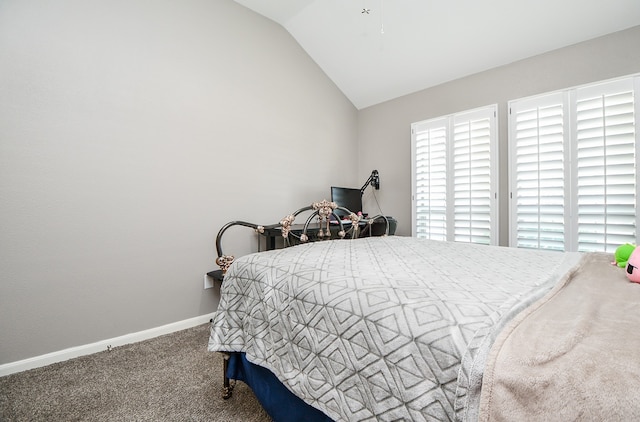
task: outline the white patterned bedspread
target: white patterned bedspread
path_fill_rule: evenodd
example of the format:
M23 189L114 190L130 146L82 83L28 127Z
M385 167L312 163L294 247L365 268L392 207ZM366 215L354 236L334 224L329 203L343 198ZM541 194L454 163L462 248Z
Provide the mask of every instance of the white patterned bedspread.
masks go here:
M515 313L548 291L564 274L578 263L580 254L538 251L392 236L318 242L244 256L236 260L225 276L218 311L212 324L209 351L244 351L249 361L269 369L294 393L335 420L353 421L394 420L474 420L485 355L500 327Z

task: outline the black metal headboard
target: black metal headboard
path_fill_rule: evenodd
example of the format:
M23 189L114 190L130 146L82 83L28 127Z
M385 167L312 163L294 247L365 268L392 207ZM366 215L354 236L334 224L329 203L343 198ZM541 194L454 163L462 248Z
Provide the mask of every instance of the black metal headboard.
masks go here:
M380 215L365 219L346 208L340 207L334 202L324 200L299 209L293 213L286 216L277 223L269 225L260 225L244 221L233 221L226 224L220 229L216 237L216 250L217 254L216 263L221 269L213 272L214 278L221 280L235 259L234 255L224 255L222 248L222 238L226 230L234 226L242 226L254 229L259 234L264 235L266 231L279 230L283 239L285 247L293 245L292 238L296 240L295 244L309 242L308 230L313 221L317 219L318 229L315 233L316 240L324 240L331 239L332 233L331 226L337 224L339 228L337 232L338 238L342 239L346 237L352 239L372 234L371 225L375 222L385 221L385 235L389 235L389 221L387 217ZM306 219L299 235L292 231L293 223L298 215L311 211ZM345 222L334 212L338 210L343 211L347 216Z

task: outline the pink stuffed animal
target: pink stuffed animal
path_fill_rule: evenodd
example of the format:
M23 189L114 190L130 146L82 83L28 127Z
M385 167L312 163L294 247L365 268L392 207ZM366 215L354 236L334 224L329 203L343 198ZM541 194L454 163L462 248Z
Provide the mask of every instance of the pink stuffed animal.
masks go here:
M640 247L636 247L629 257L626 268L626 275L628 279L632 282L636 283L640 283Z

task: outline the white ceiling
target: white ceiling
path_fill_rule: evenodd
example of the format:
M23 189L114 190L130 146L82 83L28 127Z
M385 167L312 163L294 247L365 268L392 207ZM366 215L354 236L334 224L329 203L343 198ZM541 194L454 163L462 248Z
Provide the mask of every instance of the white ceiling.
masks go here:
M352 102L359 109L475 73L640 24L640 0L364 0L234 0L239 3L281 24L297 41Z

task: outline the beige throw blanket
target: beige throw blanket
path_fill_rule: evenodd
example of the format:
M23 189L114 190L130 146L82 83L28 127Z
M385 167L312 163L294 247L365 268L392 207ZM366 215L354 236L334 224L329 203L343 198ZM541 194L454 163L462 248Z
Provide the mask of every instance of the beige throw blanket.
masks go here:
M480 405L480 421L625 421L640 420L640 285L628 281L624 270L610 264L613 256L605 254L586 254L580 266L549 294L513 320L498 337L489 354L484 374Z

